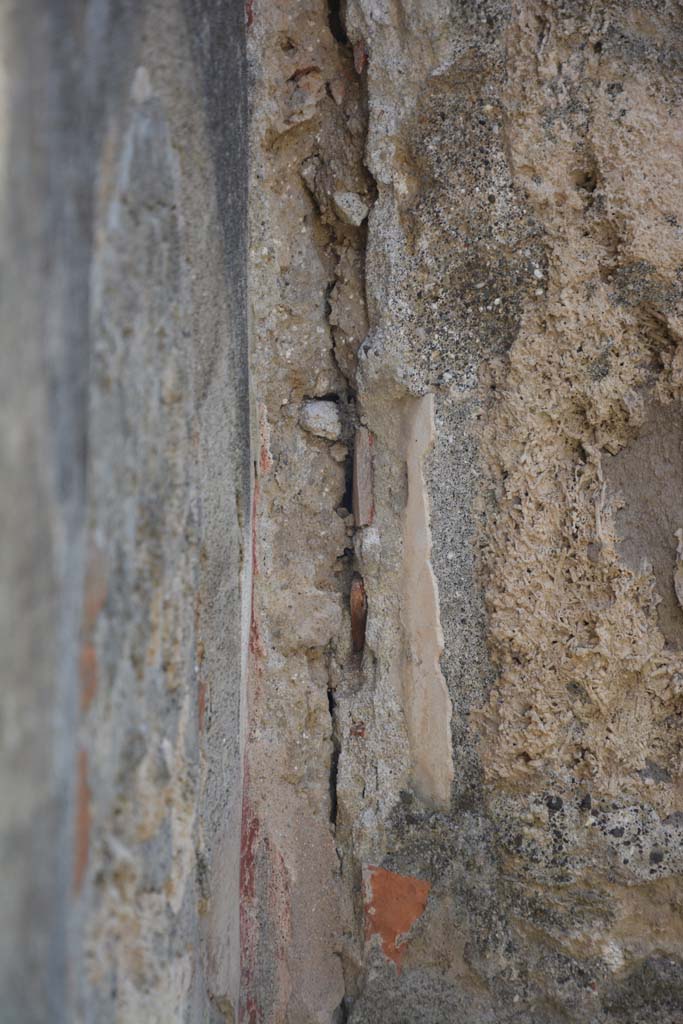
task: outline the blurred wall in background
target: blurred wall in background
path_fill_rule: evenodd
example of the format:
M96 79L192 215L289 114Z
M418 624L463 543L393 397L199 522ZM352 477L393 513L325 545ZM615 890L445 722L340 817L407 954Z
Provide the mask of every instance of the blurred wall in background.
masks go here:
M243 587L248 584L250 489L245 300L246 134L244 15L239 3L35 0L1 5L0 145L1 528L0 653L2 673L0 1016L4 1022L229 1019L237 981L237 902L240 799Z

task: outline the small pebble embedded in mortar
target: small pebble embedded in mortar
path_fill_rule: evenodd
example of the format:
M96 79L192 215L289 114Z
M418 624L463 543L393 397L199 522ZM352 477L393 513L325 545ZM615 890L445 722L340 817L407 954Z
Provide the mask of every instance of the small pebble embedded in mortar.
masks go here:
M328 400L311 400L303 403L300 413L299 422L302 428L318 437L337 442L341 434L341 421L338 407L336 402Z
M336 191L333 196L333 204L335 212L340 219L346 223L355 226L360 226L367 217L369 210L367 203L357 193L345 191Z

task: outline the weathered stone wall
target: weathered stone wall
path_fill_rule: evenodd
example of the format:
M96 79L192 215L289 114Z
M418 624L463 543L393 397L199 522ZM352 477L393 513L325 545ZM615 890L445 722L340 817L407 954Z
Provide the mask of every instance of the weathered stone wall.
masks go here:
M675 1024L683 1018L683 812L681 778L683 646L683 390L683 7L678 0L345 0L153 0L136 4L9 4L2 11L2 385L2 547L3 807L2 981L7 1021L242 1021L246 1024L561 1024Z
M1 1020L6 1023L233 1020L239 977L239 841L241 806L241 708L248 621L250 486L246 308L246 76L244 11L239 3L152 1L138 4L35 2L3 5L2 343L2 577L3 727Z
M387 376L411 394L435 394L436 440L425 476L432 505L432 540L445 644L442 665L452 702L454 776L449 811L430 812L414 786L405 786L389 815L387 839L367 852L384 867L431 882L429 901L411 935L400 978L370 944L363 990L351 1020L675 1020L682 1013L680 775L680 610L674 594L677 519L663 493L679 479L680 360L680 48L683 10L677 4L434 4L377 6L351 3L352 39L367 46L370 106L368 161L380 193L370 218L367 272L371 327L360 392L369 411ZM646 467L639 451L658 430ZM641 493L659 495L645 508Z
M674 1021L683 1013L681 964L680 605L675 590L680 504L680 109L683 12L679 4L406 3L351 0L345 5L253 5L252 284L254 387L263 404L259 483L266 498L257 515L258 678L264 692L251 711L260 740L249 747L250 766L268 774L253 790L270 857L254 876L254 933L249 1020L329 1020L339 981L325 948L340 956L345 991L335 1021ZM334 318L339 287L339 193L354 193L371 212L356 243L364 282L352 317L369 325L352 363ZM313 397L338 404L346 440L370 451L354 465L369 496L342 492L336 436L310 437L305 403ZM296 806L313 798L336 907L331 923L310 863L313 832ZM365 177L336 151L340 116L348 131L363 118ZM324 776L306 782L329 760L338 871L326 851ZM326 979L324 1002L301 1005L300 964L308 955L307 972ZM350 654L356 586L368 602L363 651ZM330 611L314 638L302 629L339 589L345 611ZM278 748L285 758L280 788L270 774ZM286 708L274 716L273 694L283 688ZM324 724L323 688L330 690L331 723ZM304 931L295 923L310 898ZM345 541L335 504L353 537Z

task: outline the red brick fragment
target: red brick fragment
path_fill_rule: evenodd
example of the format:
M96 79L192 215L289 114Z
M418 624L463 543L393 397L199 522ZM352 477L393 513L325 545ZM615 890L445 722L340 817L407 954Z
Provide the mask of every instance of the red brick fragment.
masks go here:
M358 653L364 649L367 618L367 599L363 579L359 574L355 574L351 583L350 600L350 609L352 640L353 651Z
M94 698L97 687L97 657L95 645L86 639L82 646L79 661L79 672L81 683L81 711L85 714Z
M430 882L390 871L380 867L367 866L365 878L365 892L366 940L376 934L380 936L382 950L385 956L396 964L400 972L403 959L407 950L407 936L414 924L424 912L431 887Z
M363 40L359 40L354 44L353 49L354 68L355 68L357 74L362 74L367 64L368 53Z

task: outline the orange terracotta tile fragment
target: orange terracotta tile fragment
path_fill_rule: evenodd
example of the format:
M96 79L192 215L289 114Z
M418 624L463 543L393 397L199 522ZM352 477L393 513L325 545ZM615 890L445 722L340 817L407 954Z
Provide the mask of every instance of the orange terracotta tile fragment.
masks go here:
M432 883L409 876L405 876L379 867L367 866L365 881L366 940L376 934L380 936L383 954L396 964L400 972L407 947L407 936L414 924L424 912Z
M362 74L367 64L368 55L364 40L359 40L354 44L353 51L354 67L358 75Z
M359 574L355 574L351 584L350 599L350 613L353 651L358 653L364 650L367 616L367 599L363 579Z

